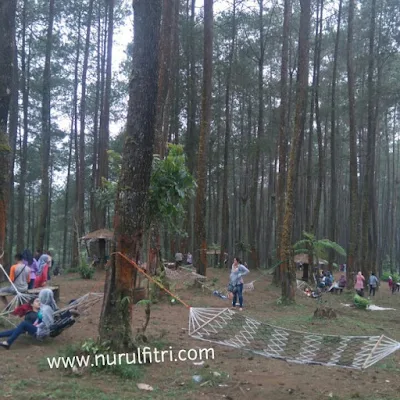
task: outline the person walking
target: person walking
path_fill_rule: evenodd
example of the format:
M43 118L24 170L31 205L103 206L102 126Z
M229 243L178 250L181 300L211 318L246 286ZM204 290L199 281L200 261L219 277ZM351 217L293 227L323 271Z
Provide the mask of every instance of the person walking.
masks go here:
M371 292L373 296L375 296L375 292L377 287L379 283L379 281L377 277L376 277L374 272L372 272L370 277L369 278L369 299L371 295Z
M363 297L364 295L364 287L365 277L363 276L361 271L359 271L356 277L355 289L360 296Z
M244 283L242 278L249 273L249 270L243 265L238 257L235 257L234 260L231 271L229 285L228 290L231 294L232 300L232 307L235 308L236 306L237 297L239 300L239 306L240 306L239 310L242 311L243 307L243 287Z

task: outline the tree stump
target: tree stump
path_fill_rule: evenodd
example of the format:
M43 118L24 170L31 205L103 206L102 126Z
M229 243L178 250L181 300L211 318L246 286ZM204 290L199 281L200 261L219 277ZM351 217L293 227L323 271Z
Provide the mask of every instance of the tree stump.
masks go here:
M327 307L322 306L317 308L314 313L314 318L320 318L333 319L337 318L337 315L334 309Z

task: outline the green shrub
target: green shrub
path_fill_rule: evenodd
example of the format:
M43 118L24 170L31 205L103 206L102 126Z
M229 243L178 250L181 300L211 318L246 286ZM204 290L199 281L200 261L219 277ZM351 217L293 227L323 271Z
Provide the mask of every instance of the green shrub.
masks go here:
M399 274L396 273L392 274L389 272L384 272L381 277L381 281L387 281L389 280L389 276L392 276L392 278L395 283L400 282L400 278Z
M82 279L92 279L95 272L95 269L87 264L88 263L82 263L80 267L79 268L79 272Z
M354 304L357 308L362 309L367 309L370 303L367 299L362 297L357 294L354 297Z

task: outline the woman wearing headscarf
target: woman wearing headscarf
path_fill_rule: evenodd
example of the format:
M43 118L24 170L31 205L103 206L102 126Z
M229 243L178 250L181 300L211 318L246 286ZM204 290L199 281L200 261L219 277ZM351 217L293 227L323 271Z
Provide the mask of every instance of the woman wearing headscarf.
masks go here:
M30 268L30 281L28 285L28 290L34 288L34 284L36 277L38 266L37 260L32 256L32 254L29 249L25 249L22 254L24 264L28 267Z
M38 265L35 282L34 284L34 288L39 288L45 286L47 281L48 276L48 272L49 266L51 262L51 258L48 254L44 254L39 258L38 263Z
M0 346L6 349L9 349L13 343L22 333L26 333L38 339L42 339L50 335L50 329L54 321L54 312L58 309L54 299L53 292L49 289L43 289L39 294L40 308L37 316L37 320L33 323L26 321L21 322L16 328L8 331L0 332L0 337L8 337L7 341L0 342Z
M358 294L362 297L364 296L364 287L365 277L363 276L361 271L359 271L356 277L355 287L354 287Z

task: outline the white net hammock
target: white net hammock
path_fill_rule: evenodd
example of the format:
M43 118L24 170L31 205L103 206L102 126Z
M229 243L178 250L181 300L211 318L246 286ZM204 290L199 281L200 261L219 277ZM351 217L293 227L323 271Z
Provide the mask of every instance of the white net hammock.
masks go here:
M191 308L189 318L189 335L193 338L247 351L270 358L281 359L291 363L335 366L360 370L367 368L400 349L400 343L385 336L336 336L302 332L274 326L248 317L227 308Z

